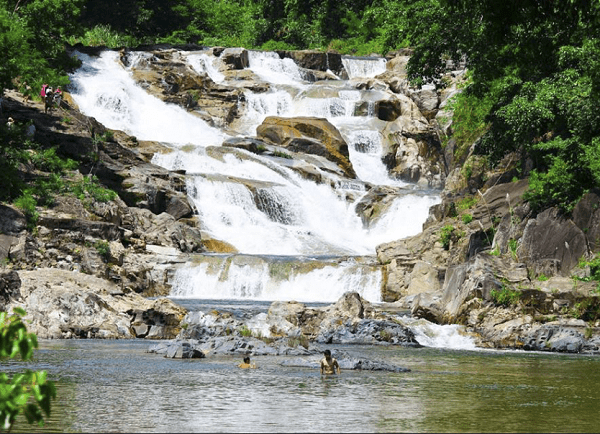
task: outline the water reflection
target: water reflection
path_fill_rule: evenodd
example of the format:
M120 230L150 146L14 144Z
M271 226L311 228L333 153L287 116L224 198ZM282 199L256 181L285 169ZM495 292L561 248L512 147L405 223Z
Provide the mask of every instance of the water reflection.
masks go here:
M170 360L146 352L149 341L43 341L33 363L26 364L32 369L47 369L53 379L58 380L58 398L49 425L37 431L52 432L64 431L161 432L322 432L326 431L341 432L477 432L596 431L598 424L597 410L600 394L596 386L600 379L599 358L534 353L458 351L388 347L346 347L342 349L357 356L383 359L391 363L410 367L413 372L400 374L379 372L344 371L341 377L321 379L318 370L279 366L279 357L253 357L260 369L243 371L236 367L242 358L224 356L198 360ZM18 428L30 432L37 428L21 423ZM23 364L3 365L6 370L19 369Z

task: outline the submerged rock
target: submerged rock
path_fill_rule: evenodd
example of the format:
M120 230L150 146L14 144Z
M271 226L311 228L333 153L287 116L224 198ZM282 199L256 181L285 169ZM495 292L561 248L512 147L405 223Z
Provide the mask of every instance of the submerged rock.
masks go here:
M399 366L378 360L372 360L353 356L343 350L333 349L331 351L333 357L337 359L341 370L363 370L376 371L399 372L411 372L409 368ZM283 360L280 364L281 366L290 367L300 367L305 368L320 369L320 361L322 356L316 358L312 357L308 358L297 358L290 360Z

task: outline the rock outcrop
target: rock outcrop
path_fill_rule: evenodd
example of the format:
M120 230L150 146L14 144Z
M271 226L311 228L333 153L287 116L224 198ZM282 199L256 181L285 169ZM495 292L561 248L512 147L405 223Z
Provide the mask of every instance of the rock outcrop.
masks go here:
M280 146L291 151L317 155L335 163L342 169L347 177L352 178L357 177L349 159L348 146L338 130L326 119L305 117L285 118L269 116L257 129L257 138L272 144Z
M150 300L135 293L124 294L118 286L100 278L82 273L56 269L39 269L32 271L12 272L11 296L6 308L21 307L27 312L28 330L41 338L57 339L62 338L97 338L110 339L144 337L156 339L172 339L179 333L181 321L187 312L168 299Z

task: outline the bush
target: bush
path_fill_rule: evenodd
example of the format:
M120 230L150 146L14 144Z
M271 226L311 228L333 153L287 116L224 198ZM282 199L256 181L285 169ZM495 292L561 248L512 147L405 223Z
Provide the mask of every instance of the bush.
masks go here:
M37 200L33 196L30 190L26 190L23 194L14 201L15 206L23 211L27 219L28 227L29 230L33 230L37 224L38 219L39 215L36 209L37 205Z
M449 250L450 244L452 240L454 229L455 228L451 225L447 225L442 228L440 236L440 241L442 245L445 250Z
M512 290L505 286L503 286L501 290L491 290L491 297L494 303L494 304L507 307L510 306L514 306L518 304L520 297L520 292L516 290Z
M252 332L247 326L243 325L239 330L239 334L244 337L250 337L252 336Z
M90 197L96 201L105 203L115 199L117 196L116 192L103 187L98 183L98 179L94 176L89 177L85 177L80 181L76 183L73 183L70 189L80 200L84 201Z
M103 259L108 260L110 256L110 247L108 242L104 241L99 241L94 244L95 249L98 253Z
M27 370L23 373L16 374L11 378L7 373L0 373L0 414L1 428L10 431L14 424L18 415L23 414L29 424L36 423L42 427L44 423L43 415L50 416L51 400L56 398L56 391L53 382L47 380L47 373L43 371L33 371ZM15 308L14 313L10 315L6 312L0 312L0 356L2 360L10 359L20 356L23 361L29 361L33 355L33 349L38 347L36 334L28 333L22 318L26 312L19 308Z

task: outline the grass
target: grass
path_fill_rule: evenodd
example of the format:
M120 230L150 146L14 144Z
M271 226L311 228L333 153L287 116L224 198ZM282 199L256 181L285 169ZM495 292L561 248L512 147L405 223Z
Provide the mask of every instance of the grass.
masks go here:
M239 334L244 337L252 337L252 332L247 326L243 325L238 330Z
M519 303L521 293L517 290L513 290L504 285L503 285L501 290L491 290L491 297L495 305L507 307L511 306L515 306Z

